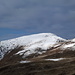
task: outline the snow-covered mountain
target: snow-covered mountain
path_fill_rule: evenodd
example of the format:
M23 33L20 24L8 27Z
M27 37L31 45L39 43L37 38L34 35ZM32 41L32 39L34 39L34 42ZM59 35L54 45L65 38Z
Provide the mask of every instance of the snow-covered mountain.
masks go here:
M75 75L75 38L73 39L67 40L57 36L51 33L39 33L41 34L36 34L32 35L24 36L12 39L3 41L0 42L0 75L12 75L10 74L15 75L20 75L18 74L27 75L39 75L43 74L48 75Z
M24 58L29 55L31 54L38 53L36 54L41 54L45 52L49 49L53 47L53 46L59 42L61 42L66 41L66 40L55 35L51 33L39 33L41 34L36 34L32 35L24 36L17 38L3 41L0 42L0 59L2 59L7 52L9 53L13 50L18 47L23 47L23 49L14 54L17 55L22 55L23 57ZM57 44L56 46L58 46Z

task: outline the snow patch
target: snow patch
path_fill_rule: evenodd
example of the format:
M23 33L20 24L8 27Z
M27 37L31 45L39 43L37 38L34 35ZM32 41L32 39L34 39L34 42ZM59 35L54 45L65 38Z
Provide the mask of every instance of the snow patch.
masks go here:
M61 49L63 50L68 49L74 51L75 49L75 43L69 43L71 44L66 44L62 45Z
M32 61L20 61L20 63L30 63Z
M64 59L66 58L58 58L56 59L46 59L44 60L51 61L59 61Z
M70 44L66 45L62 48L64 48L73 47L75 44L75 43Z
M70 41L75 42L75 38Z

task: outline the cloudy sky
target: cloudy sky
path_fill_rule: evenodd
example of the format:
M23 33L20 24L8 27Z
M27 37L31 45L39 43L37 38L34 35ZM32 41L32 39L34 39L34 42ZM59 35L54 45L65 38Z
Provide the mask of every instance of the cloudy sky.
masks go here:
M68 39L74 38L75 36L75 0L0 0L0 41L3 40L5 40L21 36L26 35L34 34L39 33L53 33L61 37Z

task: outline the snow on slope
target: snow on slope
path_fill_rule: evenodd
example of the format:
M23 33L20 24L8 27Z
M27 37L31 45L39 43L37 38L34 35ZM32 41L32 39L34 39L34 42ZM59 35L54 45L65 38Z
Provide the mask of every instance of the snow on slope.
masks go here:
M69 50L73 50L71 51L75 50L75 43L72 42L72 43L62 45L61 48L63 50L68 49Z
M75 38L70 41L75 42Z
M46 59L44 60L51 61L59 61L67 58L58 58L56 59Z
M62 48L64 48L73 47L75 44L75 43L70 44L66 45Z
M75 37L74 39L66 40L66 41L61 47L62 50L68 49L69 50L73 50L71 51L75 50Z
M20 61L20 63L30 63L32 61Z
M60 41L64 41L66 39L63 39L51 33L39 33L41 34L37 34L26 36L24 36L17 38L4 41L1 41L0 44L0 55L1 59L4 57L5 53L9 51L9 52L18 46L18 47L22 46L25 48L17 53L16 54L22 55L23 53L24 57L25 57L29 55L30 54L36 53L40 54L44 52L45 52L45 50L46 50L52 47L56 42ZM38 51L39 47L40 48L43 50L44 50L44 51Z

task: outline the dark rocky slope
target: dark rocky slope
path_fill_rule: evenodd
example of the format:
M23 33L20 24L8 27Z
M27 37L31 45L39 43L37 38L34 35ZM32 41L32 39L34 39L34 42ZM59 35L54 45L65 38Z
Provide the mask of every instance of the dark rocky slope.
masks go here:
M15 56L15 54L12 58L11 56L14 52L20 50L18 49L22 49L20 48L22 47L15 49L17 50L12 50L14 51L10 53L6 55L5 54L4 60L3 58L0 62L0 75L75 75L75 51L69 50L65 50L62 52L63 51L58 49L60 48L52 49L54 50L49 50L45 53L41 55L39 55L35 57L34 56L33 54L32 57L27 59L22 59L21 56L17 56L19 55ZM66 58L66 59L58 61L49 61L51 60L47 61L44 59L54 59L56 58ZM17 62L21 60L29 60L33 62L25 63L18 63L20 62Z

